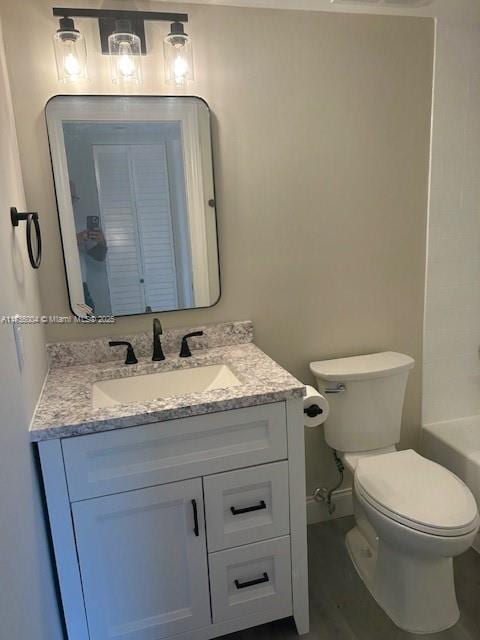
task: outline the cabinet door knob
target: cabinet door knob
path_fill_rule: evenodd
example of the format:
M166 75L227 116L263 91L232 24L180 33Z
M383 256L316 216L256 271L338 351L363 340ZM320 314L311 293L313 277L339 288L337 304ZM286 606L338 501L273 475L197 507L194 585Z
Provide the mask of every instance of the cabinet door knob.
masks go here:
M192 499L191 502L193 510L194 526L193 531L195 536L199 537L199 531L198 514L197 503L195 499Z

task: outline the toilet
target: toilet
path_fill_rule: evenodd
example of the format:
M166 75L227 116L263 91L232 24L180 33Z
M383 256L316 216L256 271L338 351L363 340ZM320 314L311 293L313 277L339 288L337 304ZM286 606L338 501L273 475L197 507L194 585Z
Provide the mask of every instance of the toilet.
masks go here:
M354 475L353 495L354 499L355 527L346 535L346 545L355 568L374 598L399 628L412 633L434 633L447 629L456 623L460 616L455 591L452 559L467 550L475 538L480 522L476 501L468 487L453 473L411 450L397 451L395 446L400 440L402 410L408 376L415 363L411 357L399 353L385 352L310 363L310 368L316 379L318 388L328 399L331 411L325 425L325 440Z

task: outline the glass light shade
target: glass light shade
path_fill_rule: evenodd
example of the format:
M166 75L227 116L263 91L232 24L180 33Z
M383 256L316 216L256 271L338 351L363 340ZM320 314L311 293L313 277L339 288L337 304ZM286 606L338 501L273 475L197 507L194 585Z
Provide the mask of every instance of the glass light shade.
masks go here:
M139 37L132 33L114 33L109 36L108 41L112 81L115 83L133 83L138 84L141 80L141 42Z
M57 69L58 79L63 82L76 82L88 79L86 61L86 48L85 41L81 33L75 30L70 30L66 31L60 30L54 34L54 47Z
M191 38L186 33L174 33L172 24L172 32L164 40L164 54L165 76L167 84L172 84L181 88L194 80L193 55L193 51Z

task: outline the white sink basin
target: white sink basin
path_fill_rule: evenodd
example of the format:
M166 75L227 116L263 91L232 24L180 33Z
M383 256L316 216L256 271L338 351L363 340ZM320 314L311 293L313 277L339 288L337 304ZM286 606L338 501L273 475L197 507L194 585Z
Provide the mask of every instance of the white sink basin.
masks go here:
M103 408L126 403L141 402L199 392L204 392L216 389L233 387L242 384L226 365L212 365L210 366L183 369L167 372L160 372L129 377L95 382L92 386L92 403L94 408Z

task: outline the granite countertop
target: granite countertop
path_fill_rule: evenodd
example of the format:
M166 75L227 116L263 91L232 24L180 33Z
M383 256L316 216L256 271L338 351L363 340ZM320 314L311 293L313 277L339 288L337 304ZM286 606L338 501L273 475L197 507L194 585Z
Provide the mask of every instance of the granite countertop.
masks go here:
M139 359L138 364L128 366L118 362L100 362L71 366L56 366L50 370L30 428L30 434L32 442L82 435L162 421L269 403L294 398L302 398L305 394L305 386L250 342L191 351L192 358L178 358L178 350L173 354L167 354L167 360L160 362L153 362L147 358ZM96 409L92 407L92 383L98 381L217 364L227 364L241 384L233 387L179 396L174 396L146 402L137 402Z

